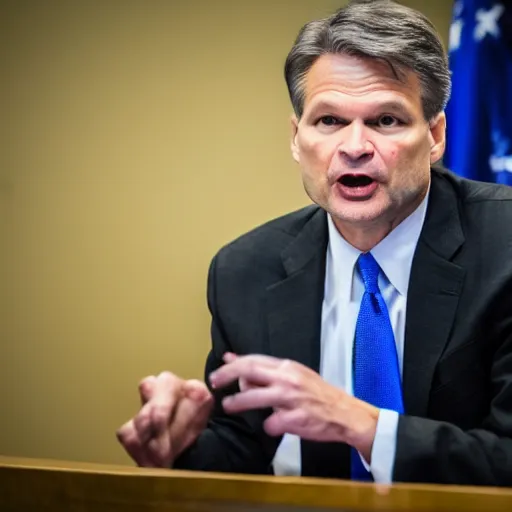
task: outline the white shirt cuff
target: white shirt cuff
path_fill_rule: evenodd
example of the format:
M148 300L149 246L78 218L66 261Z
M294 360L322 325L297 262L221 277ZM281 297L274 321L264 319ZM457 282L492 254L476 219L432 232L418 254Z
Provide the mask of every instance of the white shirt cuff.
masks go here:
M361 460L365 468L372 473L373 478L376 483L387 484L391 484L396 451L397 434L399 417L398 412L386 409L380 409L376 432L372 448L371 457L371 464L370 466L360 454Z

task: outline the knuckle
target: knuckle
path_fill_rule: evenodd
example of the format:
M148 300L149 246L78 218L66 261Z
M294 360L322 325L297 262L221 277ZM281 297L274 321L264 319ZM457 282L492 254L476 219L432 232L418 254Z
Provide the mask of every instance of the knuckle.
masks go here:
M124 437L134 430L133 423L134 422L130 420L117 429L116 434L118 438L120 437Z
M282 373L282 377L285 383L285 384L294 389L298 389L302 388L303 383L303 379L301 375L300 375L296 373L288 372L286 373Z
M158 390L159 394L165 398L178 396L182 391L185 385L186 381L174 374L166 371L161 373L158 377L158 383L159 381Z
M293 369L294 366L296 362L289 359L283 359L280 366L282 370L288 370Z
M116 437L118 441L123 445L127 436L127 433L123 426L116 431Z
M138 447L140 444L137 435L133 429L119 429L117 433L117 437L119 441L125 448L130 449Z
M157 378L162 382L168 384L174 384L178 379L178 377L174 374L168 371L164 371L159 374Z
M150 375L141 379L139 383L139 387L142 386L152 383L155 379L155 377L154 375Z
M152 388L154 384L155 378L154 376L150 376L143 378L139 383L138 388L140 393L145 394L149 393Z

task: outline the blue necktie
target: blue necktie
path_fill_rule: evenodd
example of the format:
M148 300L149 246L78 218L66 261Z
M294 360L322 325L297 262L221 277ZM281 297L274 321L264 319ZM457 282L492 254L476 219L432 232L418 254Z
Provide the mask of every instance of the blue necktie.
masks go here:
M359 313L356 325L353 353L353 390L354 396L379 408L394 410L400 413L404 413L399 366L395 340L387 308L378 286L379 265L370 253L360 254L357 264L358 271L364 283L365 289L361 302ZM366 471L356 450L352 448L351 465L351 475L353 480L372 480L371 474Z

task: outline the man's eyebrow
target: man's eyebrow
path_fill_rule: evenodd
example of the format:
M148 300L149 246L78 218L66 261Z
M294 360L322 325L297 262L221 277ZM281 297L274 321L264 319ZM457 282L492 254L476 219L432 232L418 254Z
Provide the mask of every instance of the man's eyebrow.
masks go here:
M398 100L388 100L390 101L378 102L374 102L367 105L368 112L389 112L400 113L405 115L409 115L409 108L405 102ZM343 105L332 101L322 100L312 106L310 110L311 113L318 113L319 111L323 111L333 113L343 110Z
M408 106L404 102L397 100L393 100L380 103L375 104L375 110L395 112L403 113L408 115L409 110Z

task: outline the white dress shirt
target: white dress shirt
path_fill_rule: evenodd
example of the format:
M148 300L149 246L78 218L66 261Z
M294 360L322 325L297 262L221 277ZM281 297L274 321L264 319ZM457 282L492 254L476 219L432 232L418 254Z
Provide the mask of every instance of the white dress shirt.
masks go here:
M354 266L361 252L348 243L339 233L331 217L328 215L329 242L327 251L324 296L322 307L320 373L324 380L352 395L352 359L355 328L364 289L364 284ZM387 306L396 344L401 375L403 360L406 308L406 302L412 261L425 217L428 199L428 193L416 210L370 251L382 270L378 280L379 288ZM371 455L371 467L362 459L365 466L371 473L376 483L391 483L396 447L396 439L399 414L394 411L381 409ZM276 475L301 475L300 437L286 433L279 446L273 462Z

